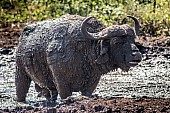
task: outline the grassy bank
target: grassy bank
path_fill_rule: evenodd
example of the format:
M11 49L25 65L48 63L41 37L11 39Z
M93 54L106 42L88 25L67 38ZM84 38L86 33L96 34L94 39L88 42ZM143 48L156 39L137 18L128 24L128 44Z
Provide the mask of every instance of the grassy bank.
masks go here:
M0 19L1 25L3 25L9 23L9 22L14 24L30 22L39 21L51 18L55 18L59 17L64 14L77 14L83 16L94 16L100 20L105 24L107 25L116 24L121 24L125 22L123 21L128 21L127 19L123 19L128 15L132 15L136 16L139 20L141 24L141 28L142 34L148 34L156 36L161 35L169 36L170 34L170 0L1 0L0 3Z

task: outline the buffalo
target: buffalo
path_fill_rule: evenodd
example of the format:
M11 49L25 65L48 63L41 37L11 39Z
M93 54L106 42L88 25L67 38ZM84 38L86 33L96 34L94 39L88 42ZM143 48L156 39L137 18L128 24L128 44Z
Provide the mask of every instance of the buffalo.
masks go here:
M21 34L16 54L16 74L15 78L16 92L16 100L21 102L25 101L30 85L31 81L35 81L35 89L42 95L51 100L56 100L59 93L61 99L64 99L71 95L73 91L74 92L81 91L82 95L87 96L91 96L97 85L100 79L101 75L105 74L111 71L119 68L124 71L128 71L132 67L136 66L142 60L142 56L135 44L135 38L137 37L139 29L139 23L137 19L132 16L127 16L132 19L133 19L135 24L134 28L129 26L128 24L118 25L114 25L107 27L99 21L94 17L84 17L76 15L64 15L59 18L55 19L47 20L39 22L26 26Z

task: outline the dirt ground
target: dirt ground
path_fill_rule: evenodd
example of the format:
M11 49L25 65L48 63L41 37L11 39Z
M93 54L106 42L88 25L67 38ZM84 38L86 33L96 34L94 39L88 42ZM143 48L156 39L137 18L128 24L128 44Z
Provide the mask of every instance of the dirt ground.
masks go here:
M33 106L19 106L14 109L6 109L0 110L0 112L14 112L31 113L35 112L40 113L92 113L96 112L101 113L170 113L170 98L164 99L166 98L149 98L145 97L139 98L92 98L80 97L79 97L72 99L70 98L66 100L61 104L48 104L46 103L43 107L39 107L39 105Z
M0 23L0 47L13 47L17 45L18 43L18 39L20 35L21 30L22 32L22 27L18 26L12 26L9 22L9 26L8 24L6 25L2 25L4 24Z
M153 98L145 96L141 97L128 98L120 97L110 97L106 98L98 97L90 98L79 96L77 97L71 97L65 100L59 104L56 103L46 102L42 105L37 104L32 106L31 105L23 106L19 106L13 109L5 108L7 109L1 109L0 107L0 112L25 112L29 113L29 112L50 113L56 113L54 112L61 113L91 113L95 112L106 113L154 113L161 113L159 112L166 113L170 113L170 98ZM11 48L15 47L18 43L18 39L21 31L22 31L22 27L19 27L15 26L11 27L7 26L1 26L0 29L0 47L7 48ZM170 38L165 37L155 38L140 36L136 41L137 44L141 51L142 52L144 53L147 47L152 46L156 47L157 46L170 49Z

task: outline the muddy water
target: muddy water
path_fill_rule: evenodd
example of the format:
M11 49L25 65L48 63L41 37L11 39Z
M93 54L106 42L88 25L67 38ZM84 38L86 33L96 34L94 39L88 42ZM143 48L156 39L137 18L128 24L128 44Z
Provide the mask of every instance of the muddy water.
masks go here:
M143 61L137 66L130 70L130 72L126 73L121 73L120 71L120 74L115 72L111 72L110 74L103 76L96 90L96 93L100 94L102 96L118 96L123 97L121 96L128 97L136 97L140 96L140 97L144 96L151 97L163 97L165 98L170 97L170 60L161 56L157 56L159 57L154 57L151 59L144 61Z
M123 72L120 70L108 73L107 75L103 75L94 93L94 94L98 94L99 96L106 97L114 96L115 97L140 97L138 96L157 97L170 98L170 51L165 50L162 52L157 53L155 52L149 52L143 56L143 61L137 66L133 68L128 72ZM7 50L0 48L0 108L12 108L16 106L21 103L19 103L15 102L14 97L15 99L15 85L14 81L15 77L15 49L7 49ZM33 103L41 100L44 100L44 98L37 98L37 94L34 88L34 83L32 83L28 94L27 99L30 104L35 104Z

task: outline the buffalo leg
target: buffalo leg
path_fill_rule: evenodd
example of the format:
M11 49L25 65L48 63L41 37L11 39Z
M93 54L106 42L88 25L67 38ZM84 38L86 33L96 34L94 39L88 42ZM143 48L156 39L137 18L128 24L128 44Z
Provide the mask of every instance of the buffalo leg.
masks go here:
M51 94L51 99L52 101L57 100L58 92L56 89L54 90L50 90Z
M38 93L38 97L44 96L47 100L50 99L51 95L50 97L50 91L46 88L42 88L37 84L35 82L35 88Z
M61 99L65 99L73 94L72 93L72 92L69 91L69 88L60 87L59 96L60 94ZM63 90L63 88L64 88L64 89Z
M72 93L70 90L70 86L68 85L65 84L67 83L59 83L58 85L57 83L57 88L61 99L65 99L73 94ZM60 82L60 81L59 80L59 82Z
M58 95L58 91L57 91L56 87L48 87L48 89L50 93L50 100L55 101L53 100L57 100Z
M42 88L37 84L35 82L35 88L38 93L39 93L38 96L39 97L43 96L48 100L56 100L58 95L58 93L56 89L57 88Z
M95 80L92 78L89 80L87 86L81 91L82 93L82 95L86 96L91 97L93 92L97 86L100 79L100 77L96 78L95 79Z
M20 102L24 102L26 97L26 95L28 92L30 86L31 80L27 75L27 74L24 69L20 68L17 67L16 70L15 82L16 88L16 94L17 98L16 96L16 101Z

